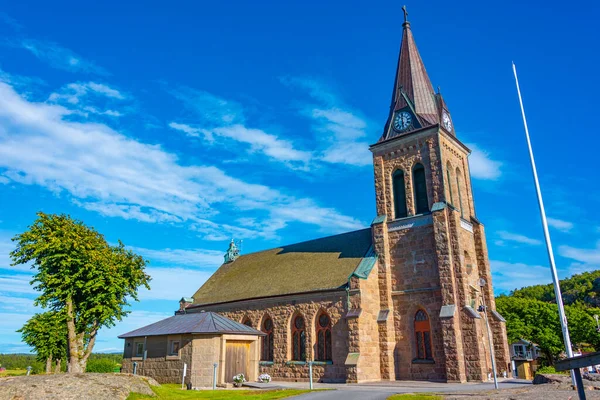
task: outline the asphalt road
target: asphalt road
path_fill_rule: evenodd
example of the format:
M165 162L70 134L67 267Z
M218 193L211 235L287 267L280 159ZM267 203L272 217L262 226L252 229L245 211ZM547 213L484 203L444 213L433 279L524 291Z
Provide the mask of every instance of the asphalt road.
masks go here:
M336 399L349 400L384 400L393 394L400 393L407 393L432 392L436 393L469 392L485 391L494 389L493 383L471 383L463 384L407 381L393 381L391 382L381 382L362 384L315 384L314 389L334 389L324 391L308 393L294 397L294 399L303 400L332 400ZM523 385L530 385L532 381L514 380L505 380L499 384L499 389L506 389L523 387ZM283 387L295 388L308 388L306 383L287 383L277 383Z

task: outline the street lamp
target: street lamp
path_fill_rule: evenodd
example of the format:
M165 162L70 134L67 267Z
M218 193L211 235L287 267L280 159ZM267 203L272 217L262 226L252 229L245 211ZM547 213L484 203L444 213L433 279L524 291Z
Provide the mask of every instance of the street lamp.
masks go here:
M488 321L487 308L485 302L484 290L483 289L487 282L483 277L478 280L478 284L481 290L482 305L479 307L478 311L483 312L485 321L490 351L490 355L492 364L494 383L495 389L498 389L498 385L496 367L494 352L493 342Z

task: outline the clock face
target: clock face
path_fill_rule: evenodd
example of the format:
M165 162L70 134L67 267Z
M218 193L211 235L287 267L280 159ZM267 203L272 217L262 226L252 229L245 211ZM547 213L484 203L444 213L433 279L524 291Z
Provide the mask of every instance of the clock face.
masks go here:
M393 128L398 131L403 132L401 131L406 131L412 124L412 118L411 114L405 111L404 111L397 113L394 119L393 124Z
M452 122L448 113L444 111L443 115L442 120L444 128L449 132L452 132Z

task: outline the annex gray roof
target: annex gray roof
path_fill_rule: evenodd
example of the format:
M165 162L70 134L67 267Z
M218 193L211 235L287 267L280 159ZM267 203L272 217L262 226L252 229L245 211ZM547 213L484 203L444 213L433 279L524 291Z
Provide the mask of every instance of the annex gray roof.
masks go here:
M151 336L182 334L236 334L259 335L265 334L255 329L212 312L198 312L200 313L183 314L179 314L121 335L118 338L125 338Z

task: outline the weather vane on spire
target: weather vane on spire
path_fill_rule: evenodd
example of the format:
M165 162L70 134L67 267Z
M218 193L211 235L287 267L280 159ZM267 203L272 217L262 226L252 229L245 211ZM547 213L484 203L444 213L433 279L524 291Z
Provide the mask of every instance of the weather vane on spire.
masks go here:
M405 23L408 22L408 14L405 4L402 8L402 10L404 14L404 21Z

